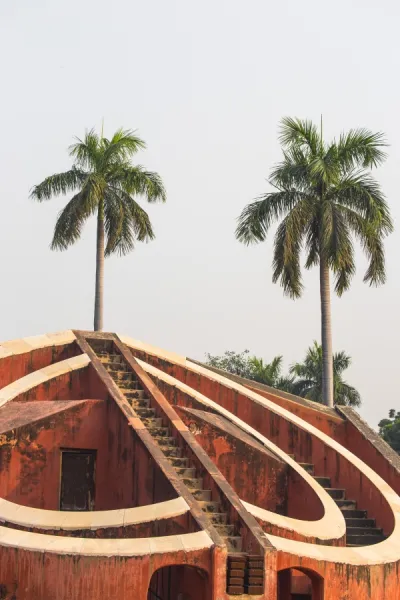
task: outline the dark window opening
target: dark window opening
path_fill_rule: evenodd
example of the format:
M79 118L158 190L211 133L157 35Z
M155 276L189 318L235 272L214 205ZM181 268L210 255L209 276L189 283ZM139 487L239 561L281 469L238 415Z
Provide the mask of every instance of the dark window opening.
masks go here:
M94 510L95 493L95 476L96 454L95 450L66 450L61 450L61 479L60 502L60 510L65 511L90 511Z

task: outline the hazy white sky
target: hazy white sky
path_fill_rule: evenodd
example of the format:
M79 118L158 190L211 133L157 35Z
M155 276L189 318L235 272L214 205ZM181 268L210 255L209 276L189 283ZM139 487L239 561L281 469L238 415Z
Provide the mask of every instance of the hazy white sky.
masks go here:
M267 189L266 176L280 156L277 134L279 120L285 115L316 119L323 112L326 136L337 135L344 129L361 126L384 131L391 145L388 162L377 173L390 203L396 226L399 222L398 179L400 160L400 43L398 32L400 5L397 0L339 0L330 3L319 0L241 0L113 0L19 0L0 0L0 50L2 58L1 129L1 256L0 339L10 339L68 328L91 329L92 325L95 249L94 222L89 224L80 243L66 253L53 253L48 249L55 220L65 198L38 205L28 199L30 188L48 175L71 166L66 149L74 137L105 120L106 135L121 126L137 129L149 146L137 161L162 174L168 191L168 204L149 208L157 234L156 242L138 247L129 257L106 260L105 327L201 360L205 353L247 349L269 361L276 354L284 354L286 365L301 359L312 341L320 336L318 270L306 273L304 298L295 302L283 297L281 288L271 282L271 242L247 249L234 239L235 220L245 204ZM360 255L358 271L350 293L333 301L334 349L347 351L354 359L347 379L360 390L364 401L361 412L374 426L392 407L400 409L398 386L400 317L399 228L387 241L388 282L384 288L371 289L361 282L365 261Z

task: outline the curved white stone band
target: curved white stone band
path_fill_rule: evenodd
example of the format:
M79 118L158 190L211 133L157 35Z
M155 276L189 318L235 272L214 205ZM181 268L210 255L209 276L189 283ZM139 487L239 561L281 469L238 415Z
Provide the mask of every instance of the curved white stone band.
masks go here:
M121 556L132 557L145 555L175 553L179 551L188 552L210 548L214 544L206 531L179 535L148 538L99 539L77 538L32 533L0 526L0 546L17 548L29 551L45 552L70 555L75 554L93 556Z
M54 346L65 345L71 344L76 338L72 330L67 330L56 333L29 337L16 340L7 341L0 343L0 358L4 358L9 356L23 354L38 349Z
M189 511L189 507L183 497L167 501L133 508L105 511L79 512L67 512L38 509L24 506L10 502L4 499L0 499L0 521L28 528L72 531L77 530L95 530L105 528L117 528L148 523L164 519L171 519L185 514Z
M85 368L90 364L90 360L87 354L81 354L81 355L58 362L33 372L17 380L0 390L0 408L5 404L15 398L19 395L28 391L43 383L69 372Z

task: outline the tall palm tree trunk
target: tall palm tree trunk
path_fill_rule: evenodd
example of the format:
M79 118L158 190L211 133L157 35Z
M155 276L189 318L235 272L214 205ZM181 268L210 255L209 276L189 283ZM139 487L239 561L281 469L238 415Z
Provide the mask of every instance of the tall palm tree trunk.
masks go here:
M320 260L320 286L321 308L321 338L322 348L323 370L323 403L330 407L334 407L333 386L333 364L332 341L331 310L330 285L330 276L329 267L324 259L321 255Z
M95 301L94 318L94 331L102 331L103 327L103 307L104 285L104 207L104 202L100 201L99 203L97 219L97 238L96 261Z

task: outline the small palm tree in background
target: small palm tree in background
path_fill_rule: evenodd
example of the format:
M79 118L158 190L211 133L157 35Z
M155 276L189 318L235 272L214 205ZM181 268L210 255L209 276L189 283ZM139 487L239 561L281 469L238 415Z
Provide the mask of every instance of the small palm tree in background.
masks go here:
M240 216L236 232L237 239L246 244L264 241L273 221L280 221L274 240L273 281L280 281L285 293L296 299L302 294L300 258L303 247L307 252L305 267L320 266L321 331L323 362L323 400L329 407L334 405L334 388L330 296L330 271L335 276L335 292L340 296L349 286L355 271L353 236L359 241L370 262L363 280L375 286L385 282L385 269L383 238L392 231L392 223L388 207L378 183L371 177L369 170L383 162L385 155L381 148L385 145L382 133L374 134L364 129L352 130L329 143L323 141L322 131L309 121L287 118L282 121L280 140L283 148L283 161L273 169L270 182L274 189L245 207Z
M116 253L124 255L133 250L135 243L154 239L154 232L148 215L135 199L142 196L149 202L165 201L166 197L164 186L158 174L131 164L131 157L140 150L145 148L145 143L131 131L119 129L110 140L92 130L87 132L83 140L78 139L70 148L70 155L75 162L69 171L52 175L33 188L31 197L40 202L60 194L74 194L59 215L51 244L51 250L65 250L81 237L83 225L90 216L97 215L97 239L94 330L103 330L104 257Z
M249 359L249 363L251 367L251 379L252 379L258 382L283 391L292 392L293 388L294 378L285 376L282 375L282 370L283 356L278 356L274 357L271 363L265 363L262 358L258 358L254 356Z
M315 342L308 350L304 362L295 364L290 367L290 374L296 378L293 384L292 390L294 394L316 402L323 403L323 355L322 346ZM351 365L351 358L343 352L334 353L333 360L333 377L334 399L335 404L341 405L358 406L361 404L361 398L359 392L353 387L347 384L343 379L343 372Z

